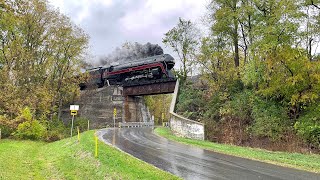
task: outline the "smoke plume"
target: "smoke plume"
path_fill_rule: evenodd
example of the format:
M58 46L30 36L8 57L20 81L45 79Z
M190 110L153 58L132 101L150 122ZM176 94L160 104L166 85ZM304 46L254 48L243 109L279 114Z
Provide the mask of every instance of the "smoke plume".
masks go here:
M149 43L143 44L145 45L135 42L136 43L125 42L127 43L123 44L121 48L117 48L110 54L105 57L100 59L100 65L105 66L114 65L129 62L137 59L144 58L156 55L160 55L163 54L163 49L157 44L152 44L148 42Z

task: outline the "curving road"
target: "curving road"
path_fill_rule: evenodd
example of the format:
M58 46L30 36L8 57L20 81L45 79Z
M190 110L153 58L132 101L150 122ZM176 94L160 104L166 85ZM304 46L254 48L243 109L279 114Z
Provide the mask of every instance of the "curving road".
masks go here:
M113 144L120 149L138 158L155 166L178 176L184 179L196 180L197 179L244 179L248 180L265 179L285 179L292 180L297 179L320 180L320 174L313 173L292 169L246 159L222 154L174 142L153 134L153 129L149 128L128 128L124 129L108 129L100 130L98 133L100 139L109 144Z

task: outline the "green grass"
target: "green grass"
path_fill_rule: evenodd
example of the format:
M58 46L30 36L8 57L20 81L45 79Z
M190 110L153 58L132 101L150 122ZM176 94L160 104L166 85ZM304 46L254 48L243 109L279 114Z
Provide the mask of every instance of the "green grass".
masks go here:
M277 152L269 151L261 149L237 146L225 144L220 144L207 141L195 140L175 136L168 128L159 127L155 129L155 133L168 139L182 143L195 146L209 150L235 156L266 162L279 165L313 172L320 173L320 155L312 154L289 153L285 152Z
M98 159L94 157L94 131L89 131L82 134L80 144L75 137L51 143L27 141L0 140L0 180L15 179L177 179L179 178L156 168L150 165L101 142L98 143L99 151Z

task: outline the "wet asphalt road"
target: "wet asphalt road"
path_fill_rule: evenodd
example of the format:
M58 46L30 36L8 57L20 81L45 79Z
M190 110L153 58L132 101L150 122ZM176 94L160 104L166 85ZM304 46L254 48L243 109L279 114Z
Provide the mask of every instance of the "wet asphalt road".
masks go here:
M199 179L243 179L247 180L268 179L284 179L293 180L298 179L313 180L320 180L320 174L313 173L292 169L255 161L222 154L174 142L158 136L153 133L151 128L131 128L119 129L106 129L98 131L99 138L107 143L112 144L124 151L138 158L155 166L178 176L184 179L194 180Z

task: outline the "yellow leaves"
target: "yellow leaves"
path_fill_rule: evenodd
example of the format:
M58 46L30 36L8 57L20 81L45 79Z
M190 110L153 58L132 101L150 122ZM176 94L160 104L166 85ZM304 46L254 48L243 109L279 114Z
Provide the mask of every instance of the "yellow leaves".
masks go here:
M320 83L320 73L319 62L313 62L309 61L307 55L303 50L286 46L280 46L276 51L268 53L264 55L265 59L259 61L259 60L253 61L256 63L249 63L246 69L245 76L250 77L252 82L259 82L259 93L265 96L275 98L280 98L288 102L293 106L300 105L306 105L314 102L319 99ZM261 77L260 82L253 78L257 77ZM247 76L251 74L251 77Z
M293 106L295 106L299 100L300 96L299 94L295 94L291 96L291 99L290 104Z
M230 115L231 109L227 108L220 108L219 111L220 116L226 116Z
M32 1L22 1L15 4L8 1L7 5L12 7L12 12L5 12L1 14L5 16L5 20L0 18L0 34L3 35L2 53L0 55L0 63L2 66L0 69L0 101L0 110L4 110L4 113L10 114L13 118L18 114L20 109L26 106L36 110L36 115L47 114L54 109L56 103L60 101L64 103L73 98L73 93L78 94L78 83L74 81L75 75L79 72L79 68L82 62L83 55L88 43L88 38L82 30L74 25L67 17L61 14L56 10L50 9L46 1L30 0Z
M294 106L298 104L306 105L309 104L314 103L319 97L319 95L317 93L309 91L310 92L305 92L301 94L296 94L292 95L290 103L293 107Z
M286 79L286 81L288 84L289 85L293 86L297 85L301 85L298 83L303 83L304 80L305 82L305 77L301 74L296 74L298 75L291 76Z

